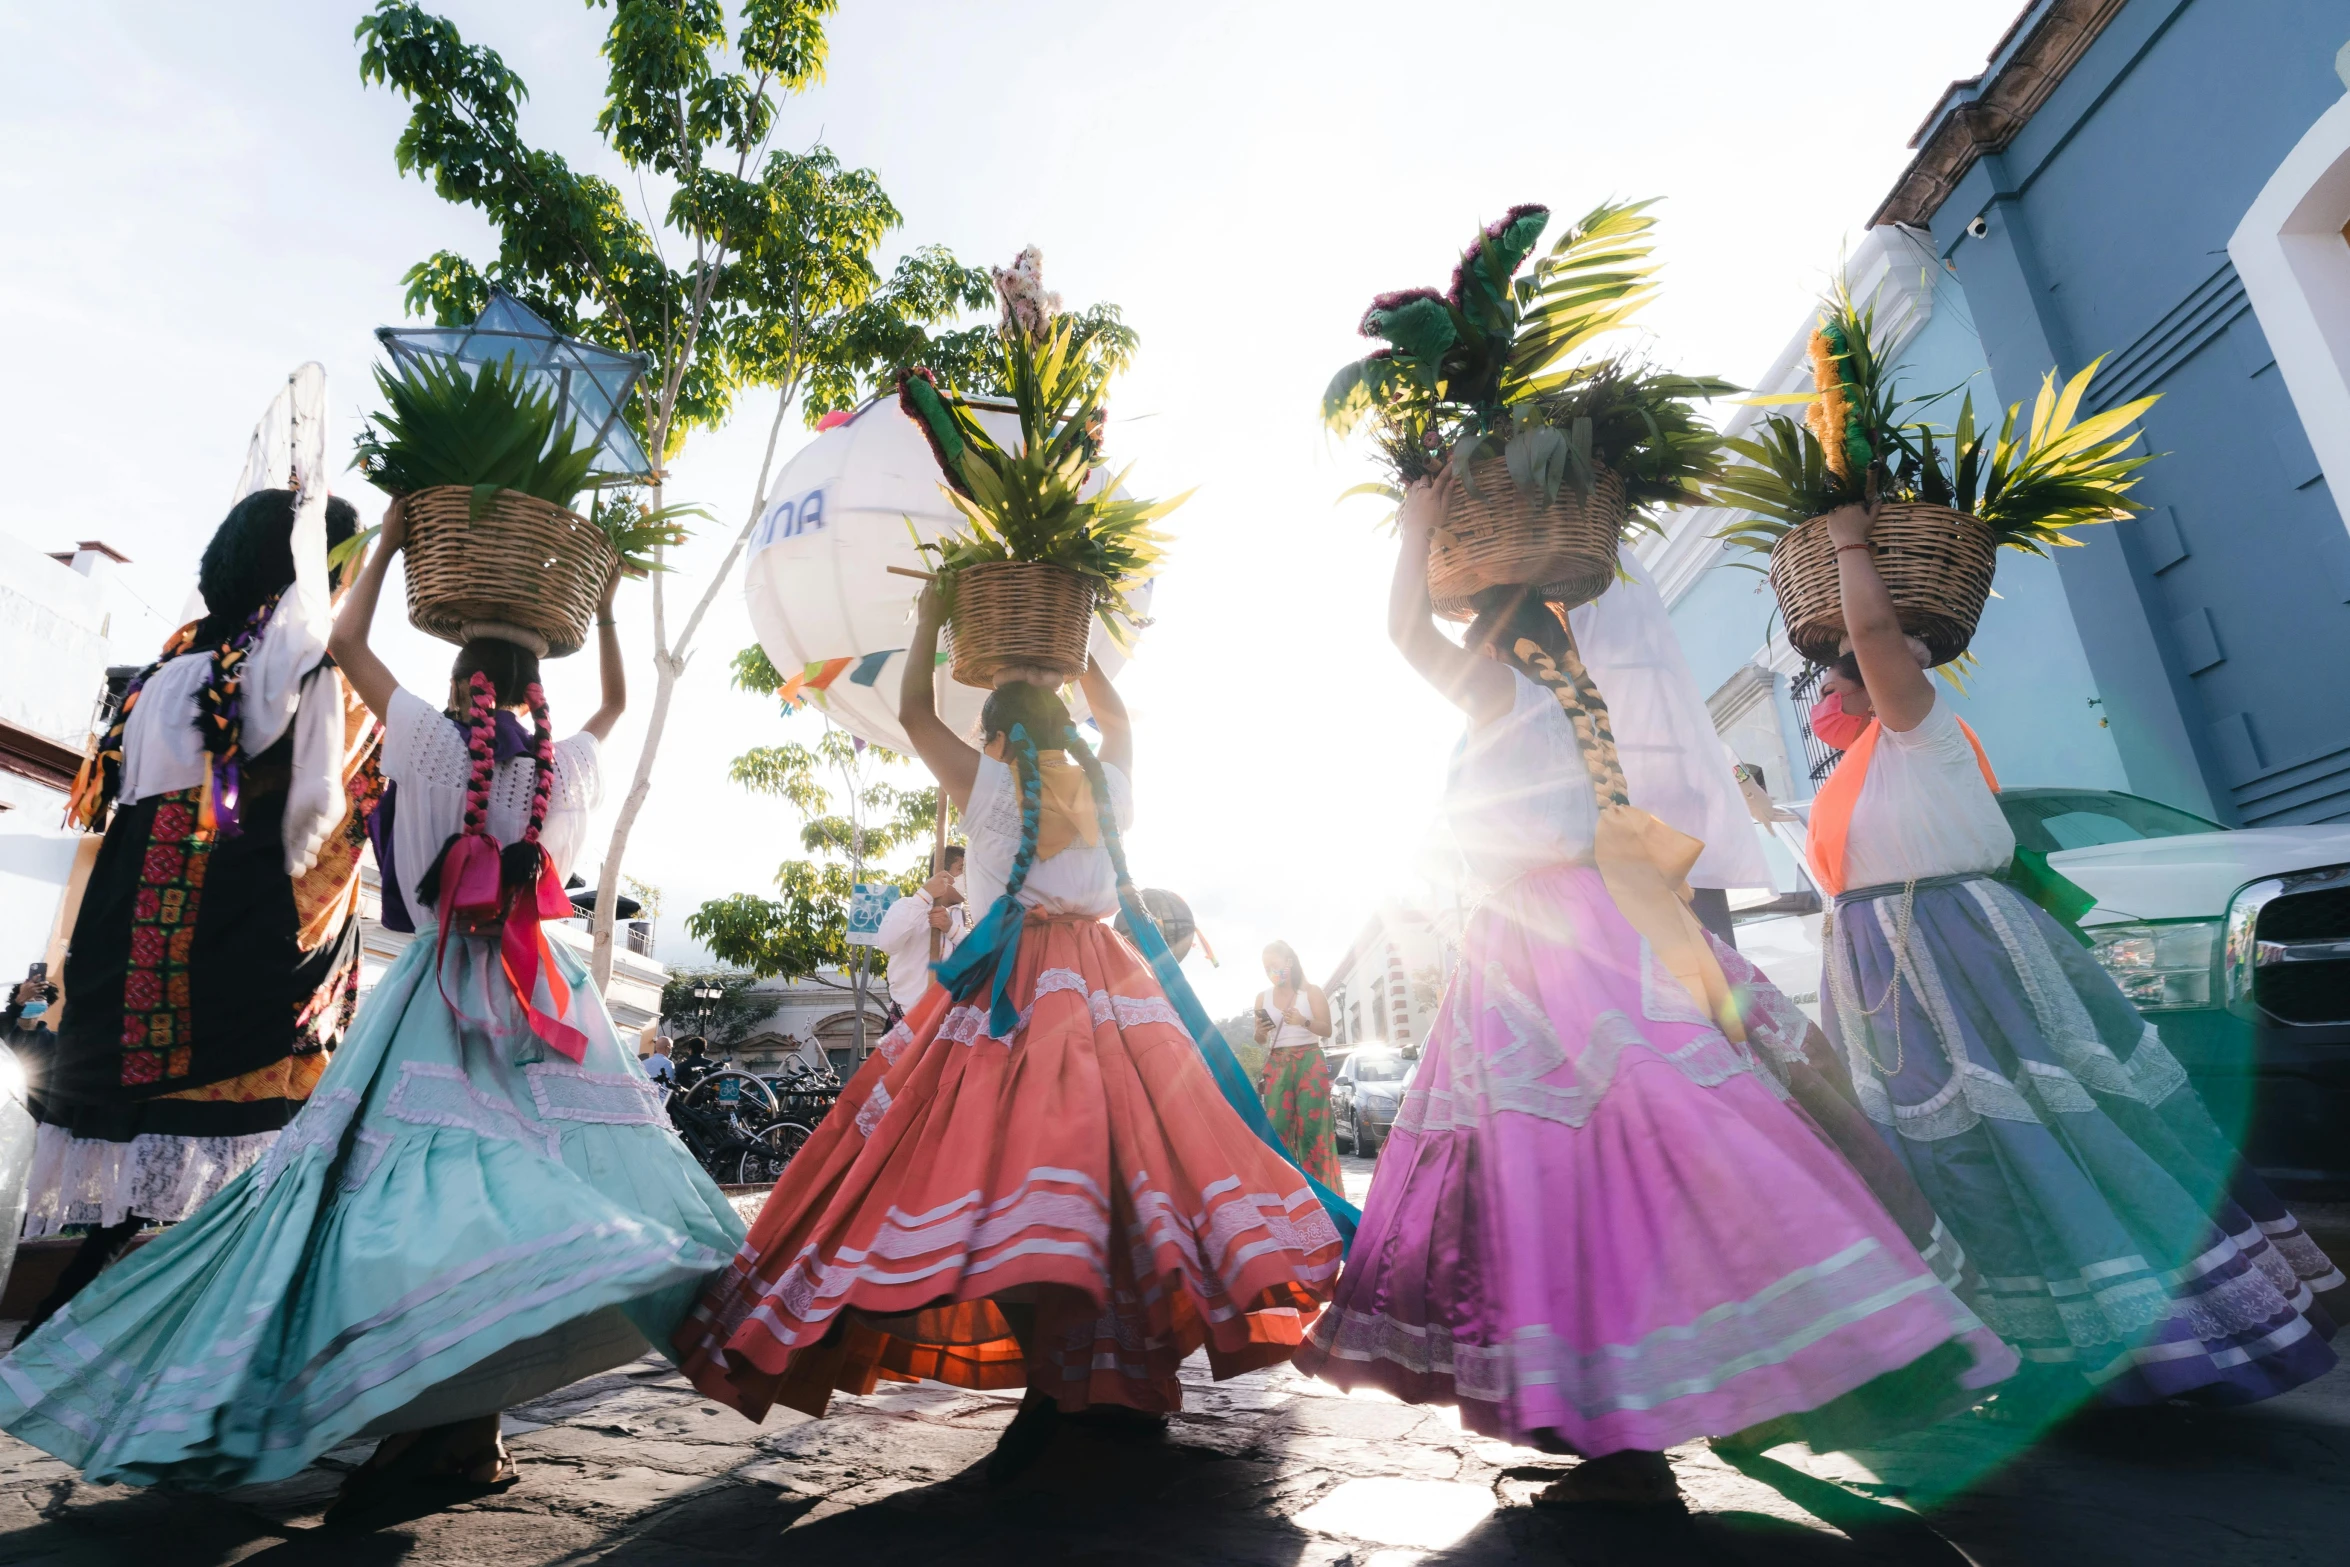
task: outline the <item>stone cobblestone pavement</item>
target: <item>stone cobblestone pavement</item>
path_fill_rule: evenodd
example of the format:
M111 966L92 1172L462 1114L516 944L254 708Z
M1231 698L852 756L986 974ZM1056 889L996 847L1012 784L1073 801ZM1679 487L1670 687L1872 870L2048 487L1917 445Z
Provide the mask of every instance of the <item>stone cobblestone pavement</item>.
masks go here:
M1044 1461L1012 1487L989 1489L979 1469L1015 1400L913 1384L840 1399L822 1422L780 1411L759 1428L699 1396L664 1362L651 1357L512 1412L508 1429L523 1481L507 1493L355 1537L317 1528L342 1473L367 1451L355 1443L290 1481L206 1497L90 1485L40 1452L0 1436L0 1564L335 1564L830 1564L1263 1564L1293 1567L1476 1567L1489 1563L1668 1564L1972 1563L1992 1567L2184 1562L2334 1567L2350 1560L2350 1369L2265 1405L2221 1413L2169 1409L2083 1418L2002 1462L2017 1439L1997 1423L1969 1417L1865 1454L1810 1455L1798 1446L1738 1469L1702 1445L1672 1455L1691 1508L1686 1520L1537 1511L1530 1495L1572 1463L1466 1435L1449 1412L1342 1393L1284 1369L1214 1385L1201 1362L1187 1368L1187 1406L1161 1435L1065 1426ZM1927 1497L1954 1467L1980 1477L1947 1500Z

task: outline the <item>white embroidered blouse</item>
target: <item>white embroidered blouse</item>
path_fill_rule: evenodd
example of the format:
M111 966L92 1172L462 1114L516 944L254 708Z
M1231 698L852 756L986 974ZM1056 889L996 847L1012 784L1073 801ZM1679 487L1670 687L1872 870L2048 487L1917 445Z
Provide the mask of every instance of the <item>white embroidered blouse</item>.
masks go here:
M1013 770L1007 763L982 754L965 814L967 853L966 876L973 919L981 919L1003 894L1020 841L1020 807ZM1107 916L1117 912L1116 873L1106 844L1088 846L1079 840L1033 866L1017 900L1024 906L1050 913ZM1131 825L1133 810L1130 781L1122 770L1104 762L1102 771L1111 793L1114 819L1122 832Z
M448 716L403 687L392 697L380 765L385 780L399 784L393 819L392 849L400 894L420 928L434 917L418 894L417 885L449 836L462 827L470 764L465 733ZM554 745L555 782L540 839L560 876L568 876L586 838L589 812L601 802L600 749L594 735L582 731ZM526 756L510 758L496 766L489 794L487 830L501 845L516 842L527 828L536 764Z

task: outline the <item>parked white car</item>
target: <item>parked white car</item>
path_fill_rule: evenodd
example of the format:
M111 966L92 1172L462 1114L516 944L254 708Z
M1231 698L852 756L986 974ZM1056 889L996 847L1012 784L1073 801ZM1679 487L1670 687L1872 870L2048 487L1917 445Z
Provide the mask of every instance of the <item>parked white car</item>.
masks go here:
M2095 957L2160 1031L2224 1126L2244 1125L2244 1148L2252 1164L2270 1178L2296 1184L2350 1182L2350 824L2231 829L2136 795L2095 789L2013 788L1999 799L2021 847L2048 854L2050 866L2098 900L2079 922ZM1817 1017L1820 963L1818 915L1762 918L1738 926L1739 947ZM1775 824L1800 855L1799 821Z

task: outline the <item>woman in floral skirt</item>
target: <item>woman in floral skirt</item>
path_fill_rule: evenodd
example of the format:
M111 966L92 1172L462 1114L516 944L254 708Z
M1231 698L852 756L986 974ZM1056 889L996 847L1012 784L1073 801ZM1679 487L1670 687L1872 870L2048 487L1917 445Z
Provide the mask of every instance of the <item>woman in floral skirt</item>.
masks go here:
M1255 1039L1268 1054L1258 1084L1261 1100L1276 1133L1299 1165L1336 1190L1342 1188L1343 1174L1337 1158L1330 1074L1321 1043L1333 1032L1328 1001L1320 987L1306 983L1300 959L1286 942L1275 941L1264 950L1263 962L1272 986L1256 998Z

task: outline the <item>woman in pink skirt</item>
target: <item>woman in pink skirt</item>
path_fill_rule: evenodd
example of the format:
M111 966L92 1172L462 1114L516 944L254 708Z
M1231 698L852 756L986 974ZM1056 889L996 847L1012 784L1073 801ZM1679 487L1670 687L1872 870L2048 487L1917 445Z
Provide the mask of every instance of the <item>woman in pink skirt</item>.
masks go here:
M1956 1409L2016 1368L2015 1356L1954 1296L1746 1042L1759 976L1734 990L1681 889L1700 844L1631 806L1603 704L1558 610L1528 590L1501 593L1457 648L1432 625L1426 554L1445 488L1422 483L1406 498L1390 630L1408 660L1471 719L1448 789L1448 814L1473 871L1496 888L1469 918L1462 954L1382 1161L1338 1292L1295 1363L1343 1386L1377 1386L1409 1401L1455 1401L1473 1431L1588 1459L1539 1500L1678 1504L1665 1448L1704 1436L1833 1444Z

